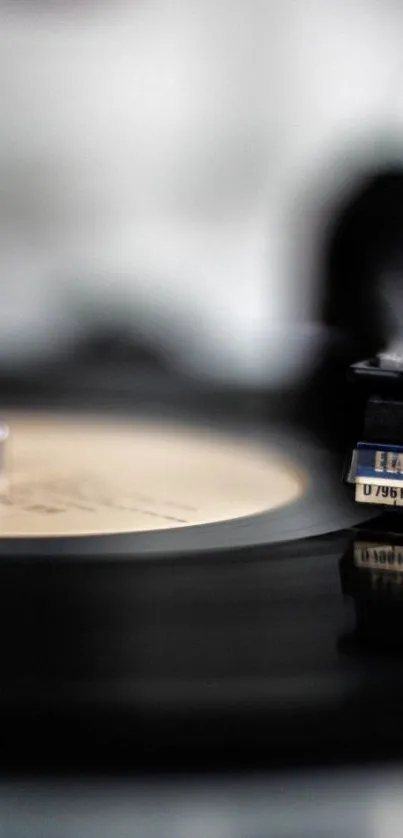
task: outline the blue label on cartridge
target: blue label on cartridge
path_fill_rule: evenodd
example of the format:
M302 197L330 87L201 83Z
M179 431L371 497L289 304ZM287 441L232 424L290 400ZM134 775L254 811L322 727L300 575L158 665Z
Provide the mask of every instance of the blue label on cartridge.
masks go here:
M388 445L382 444L359 442L357 445L357 455L356 478L359 482L371 481L381 484L385 482L392 483L403 481L403 446Z

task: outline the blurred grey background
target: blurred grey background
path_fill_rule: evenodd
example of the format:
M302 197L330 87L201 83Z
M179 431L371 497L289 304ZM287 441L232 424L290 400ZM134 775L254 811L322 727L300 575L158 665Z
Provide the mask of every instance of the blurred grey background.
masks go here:
M403 158L402 50L403 4L387 0L169 0L0 0L0 370L17 370L63 357L90 333L114 330L160 354L174 370L189 372L195 379L264 385L295 381L309 371L324 342L319 311L321 277L317 269L318 248L334 204L365 169Z

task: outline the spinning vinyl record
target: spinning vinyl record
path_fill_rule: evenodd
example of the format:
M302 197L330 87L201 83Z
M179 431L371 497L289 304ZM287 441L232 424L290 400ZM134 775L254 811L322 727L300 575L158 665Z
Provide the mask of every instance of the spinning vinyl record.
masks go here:
M4 554L111 555L133 556L186 554L207 550L249 546L326 533L351 525L366 517L361 508L353 502L341 481L341 463L295 435L272 432L249 434L219 431L202 425L158 419L112 419L85 415L19 411L2 414L7 430L0 490L0 552Z

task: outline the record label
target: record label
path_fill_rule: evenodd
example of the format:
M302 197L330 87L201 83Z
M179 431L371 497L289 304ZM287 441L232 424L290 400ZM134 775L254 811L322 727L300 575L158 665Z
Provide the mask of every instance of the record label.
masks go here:
M275 448L235 439L228 435L193 429L174 423L108 420L33 414L2 415L10 430L6 454L6 483L0 495L0 536L6 538L95 535L178 528L236 519L287 506L302 497L306 482L302 471Z

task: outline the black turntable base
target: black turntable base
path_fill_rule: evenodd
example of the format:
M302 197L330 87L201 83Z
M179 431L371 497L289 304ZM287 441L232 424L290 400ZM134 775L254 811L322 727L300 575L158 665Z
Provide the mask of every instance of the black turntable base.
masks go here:
M262 423L259 418L205 409L183 411L170 397L164 403L147 397L144 401L93 420L94 406L86 404L85 416L60 400L27 406L14 403L3 409L10 428L9 486L2 489L0 555L0 770L107 770L122 767L130 771L253 767L395 756L403 751L403 678L400 655L399 571L387 577L396 584L374 582L377 569L357 565L354 544L369 544L369 511L353 502L341 480L341 459L325 451L302 430L281 419ZM154 523L146 530L143 516Z

